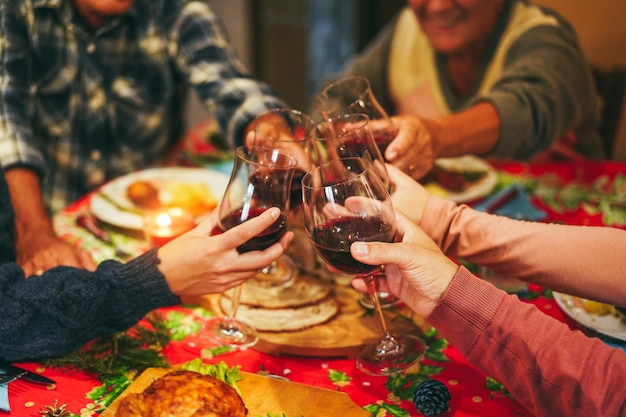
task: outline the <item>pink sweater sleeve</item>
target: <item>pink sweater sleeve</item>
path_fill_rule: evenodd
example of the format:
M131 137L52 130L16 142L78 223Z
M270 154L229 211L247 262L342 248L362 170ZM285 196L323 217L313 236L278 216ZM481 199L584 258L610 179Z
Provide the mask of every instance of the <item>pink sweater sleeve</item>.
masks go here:
M588 337L578 331L572 331L564 324L544 314L532 305L524 303L474 276L461 266L446 293L427 321L436 328L474 365L490 376L503 383L519 402L537 416L594 416L626 416L626 355L623 351L609 347L598 339Z
M426 205L420 226L433 238L447 255L490 267L503 274L539 284L560 292L591 298L626 307L626 230L607 227L592 227L551 224L514 220L505 217L483 213L464 205L460 205L431 195Z

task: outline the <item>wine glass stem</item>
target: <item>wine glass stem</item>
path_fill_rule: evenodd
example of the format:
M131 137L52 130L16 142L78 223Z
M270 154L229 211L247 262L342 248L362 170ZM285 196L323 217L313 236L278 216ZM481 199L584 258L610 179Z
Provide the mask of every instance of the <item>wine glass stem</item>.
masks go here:
M231 310L229 314L228 315L228 322L229 322L231 326L233 326L235 322L236 313L238 309L242 290L242 285L240 285L234 288L231 300Z
M364 280L367 286L368 293L375 312L378 318L379 322L383 334L386 338L389 334L388 330L381 305L378 296L375 279L373 274L370 274L366 276L365 275Z
M275 261L269 264L269 265L262 269L262 273L266 275L268 275L273 272L274 269L277 268L277 262Z

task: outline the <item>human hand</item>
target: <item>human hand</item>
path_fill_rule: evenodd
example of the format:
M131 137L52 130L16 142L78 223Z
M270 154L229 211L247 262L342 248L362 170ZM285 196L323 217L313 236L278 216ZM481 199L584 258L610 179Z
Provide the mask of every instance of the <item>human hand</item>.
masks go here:
M436 138L433 134L431 125L418 117L413 115L392 116L392 121L398 128L398 133L396 137L387 148L384 156L387 161L406 173L414 179L419 179L425 176L431 169L437 156L435 152L435 142Z
M423 186L396 167L388 164L387 171L394 190L391 196L394 208L400 211L414 223L419 225L427 202L430 196L430 194Z
M378 287L380 291L389 291L401 299L414 311L423 318L427 318L433 310L449 286L458 268L457 264L443 254L436 244L421 229L400 213L396 213L397 219L397 231L402 241L394 243L370 242L355 242L350 246L351 253L356 260L371 265L385 265L386 280L381 280ZM351 282L357 290L366 291L366 284L362 279L356 278Z
M89 253L64 241L55 235L53 231L43 231L34 235L24 235L20 240L16 242L16 261L23 269L26 275L29 276L34 274L39 275L44 271L60 265L69 266L86 269L92 271L96 269L96 264L91 257Z
M249 220L218 235L211 235L217 221L217 211L195 228L158 249L158 256L161 262L159 267L172 291L179 296L188 295L202 295L212 293L220 293L243 283L285 253L293 237L293 233L288 231L279 242L262 251L252 251L240 254L236 248L269 227L280 215L279 208L272 208Z
M258 146L278 149L290 154L296 158L300 170L305 172L312 169L309 158L310 148L311 145L310 140L315 125L312 119L307 115L297 110L288 108L275 108L267 111L257 116L254 121L254 138L253 142L254 146Z

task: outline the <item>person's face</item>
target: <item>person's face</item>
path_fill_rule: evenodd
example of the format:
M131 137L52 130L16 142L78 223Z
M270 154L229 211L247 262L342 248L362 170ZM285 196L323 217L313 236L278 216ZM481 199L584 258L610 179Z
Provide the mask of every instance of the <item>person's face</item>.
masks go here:
M503 0L408 0L408 4L414 12L422 30L428 38L434 49L445 54L453 54L470 52L474 50L482 51L491 32L495 26L502 7Z
M101 26L107 19L127 12L132 6L135 0L73 0L73 3L76 9L81 15L92 27L97 28Z

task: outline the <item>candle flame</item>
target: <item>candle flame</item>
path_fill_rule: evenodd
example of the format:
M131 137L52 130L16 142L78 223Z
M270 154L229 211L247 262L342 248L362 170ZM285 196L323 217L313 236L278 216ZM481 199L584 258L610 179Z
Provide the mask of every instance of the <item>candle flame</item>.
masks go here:
M156 221L157 225L160 227L168 227L172 225L172 219L169 214L163 213L162 213L157 216Z

